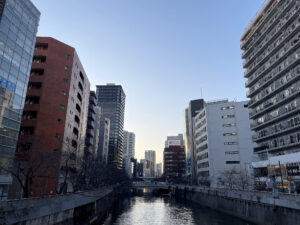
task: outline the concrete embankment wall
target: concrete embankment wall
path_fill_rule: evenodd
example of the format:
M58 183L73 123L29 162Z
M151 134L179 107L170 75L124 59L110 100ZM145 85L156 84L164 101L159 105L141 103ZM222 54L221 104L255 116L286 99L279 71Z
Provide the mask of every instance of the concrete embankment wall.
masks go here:
M81 192L64 195L59 195L40 198L25 199L21 200L0 201L0 224L16 224L29 225L52 224L50 225L67 224L74 225L78 224L82 225L91 224L100 220L108 213L118 195L122 193L122 188L110 187L106 187L97 190L86 192Z
M177 197L184 198L207 207L212 208L257 224L268 225L293 225L300 224L300 195L295 195L279 194L278 197L273 197L272 193L264 192L243 191L219 189L207 189L198 187L178 186L173 186L172 191Z

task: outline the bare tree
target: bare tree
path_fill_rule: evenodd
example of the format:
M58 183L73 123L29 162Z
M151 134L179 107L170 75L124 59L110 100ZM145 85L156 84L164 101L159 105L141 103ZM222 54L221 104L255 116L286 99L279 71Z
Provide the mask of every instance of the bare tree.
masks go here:
M235 186L236 188L237 182L237 180L239 173L234 169L230 170L227 170L221 173L222 178L220 179L224 182L225 186L232 190Z

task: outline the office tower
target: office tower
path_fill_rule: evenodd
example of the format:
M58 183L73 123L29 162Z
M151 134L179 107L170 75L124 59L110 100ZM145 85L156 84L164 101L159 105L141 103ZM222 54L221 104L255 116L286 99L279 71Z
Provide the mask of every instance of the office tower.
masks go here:
M101 117L103 118L100 118L100 123L99 138L98 149L98 153L97 155L99 160L105 164L109 163L108 162L109 141L110 129L110 119Z
M33 54L40 13L30 0L8 0L1 1L0 10L0 94L0 165L3 169L0 170L0 199L7 199L8 188L12 181L11 175L7 171L12 171L19 130L28 82Z
M33 196L37 196L56 193L59 181L58 176L63 174L69 165L65 165L64 159L69 157L69 154L75 154L77 158L83 157L85 136L86 134L88 111L90 84L83 67L74 48L51 37L38 37L36 42L31 71L25 103L17 149L16 159L21 161L24 157L28 158L28 169L33 168L42 160L40 163L45 166L44 170L39 171L39 177L45 178L36 178L31 186ZM56 153L57 159L53 159Z
M143 173L143 177L148 178L152 177L151 174L151 168L152 162L148 160L144 159L141 159L140 162L143 166L142 165L143 169L142 171Z
M162 163L157 163L156 166L156 177L159 178L162 176Z
M145 152L145 160L147 160L149 164L150 170L150 175L151 177L155 177L155 173L156 157L156 152L153 150L148 150L146 151Z
M194 139L196 155L198 184L214 187L221 187L226 182L224 177L226 172L233 171L245 174L248 172L249 165L252 161L252 154L254 145L251 139L251 135L249 115L249 110L247 107L247 102L230 102L227 100L218 100L220 101L205 102L204 107L194 118L194 124L195 132Z
M193 138L194 134L193 123L193 119L199 111L203 108L204 100L202 99L196 99L198 100L193 100L189 102L189 106L185 111L185 140L186 160L187 158L186 167L186 174L191 183L196 183L196 166L195 157L196 159L194 148Z
M123 162L124 168L129 178L132 178L133 167L135 151L135 135L133 132L129 132L124 130L123 134L124 138L123 158Z
M164 174L168 182L169 181L178 181L185 175L186 165L186 158L184 146L183 141L183 136L184 135L180 134L177 136L168 136L166 142L165 140L164 157Z
M100 128L101 108L96 105L96 95L94 91L90 91L89 102L88 115L87 122L87 126L85 142L85 157L90 160L92 159L96 159L96 158L98 151L98 144L100 139L99 136Z
M288 167L300 162L299 155L300 147L300 99L299 95L300 91L300 48L300 39L299 20L300 2L296 0L270 0L265 3L254 19L247 28L241 40L241 47L243 51L242 58L245 60L243 65L246 70L244 75L247 79L246 86L249 90L246 96L251 99L248 106L250 109L250 118L254 120L251 128L255 133L253 140L258 145L254 148L254 152L258 157L261 162L253 166L264 171L269 163L273 166L283 159ZM290 156L284 156L290 154Z
M102 113L102 118L106 118L110 119L110 127L109 144L108 163L114 164L117 168L121 169L123 162L123 135L124 119L125 101L125 97L126 97L121 85L108 84L106 85L97 85L96 88L97 101L99 106L101 107Z

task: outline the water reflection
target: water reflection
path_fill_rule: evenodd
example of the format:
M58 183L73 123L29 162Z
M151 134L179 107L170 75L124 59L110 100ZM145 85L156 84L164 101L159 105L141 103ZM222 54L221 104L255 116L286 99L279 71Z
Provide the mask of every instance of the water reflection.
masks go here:
M141 224L146 225L166 225L164 224L180 225L187 224L191 225L195 224L204 225L249 225L251 224L238 219L195 204L191 203L185 204L181 202L177 202L168 198L156 197L137 197L125 198L119 201L118 205L114 211L104 223L106 225L137 225Z

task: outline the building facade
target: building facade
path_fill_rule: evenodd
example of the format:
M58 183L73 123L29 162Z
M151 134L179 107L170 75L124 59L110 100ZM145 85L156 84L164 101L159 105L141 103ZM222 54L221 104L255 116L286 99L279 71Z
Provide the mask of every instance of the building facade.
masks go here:
M246 86L249 90L246 96L251 99L249 103L250 113L250 118L254 121L251 127L255 134L253 138L257 145L254 149L254 153L258 155L259 159L262 163L268 161L272 162L272 157L277 157L281 155L293 154L288 158L292 159L294 153L297 157L300 150L300 100L299 96L300 90L300 71L299 60L300 52L299 48L300 44L300 29L299 18L300 2L296 0L270 0L263 5L262 10L257 13L257 17L251 22L241 40L241 47L243 51L244 67L246 70L244 75L247 79ZM257 167L261 163L256 163Z
M123 137L124 135L124 141L123 158L123 162L124 168L129 178L132 178L133 172L134 161L135 151L135 135L133 132L129 132L124 130Z
M156 176L154 177L159 178L162 176L162 163L157 163L156 166Z
M199 111L203 108L204 100L202 99L196 99L198 100L193 100L189 102L189 106L185 111L185 142L186 160L187 158L186 166L187 166L186 170L186 174L191 183L196 183L196 164L195 157L196 159L194 148L193 138L194 134L193 123L193 119Z
M12 177L7 171L12 170L20 125L25 99L29 77L35 42L38 25L39 23L40 13L30 0L8 0L1 1L0 12L0 94L0 165L3 169L0 172L0 199L7 199L8 188L12 181Z
M109 143L108 162L114 165L121 170L123 162L123 134L124 122L125 100L125 94L122 88L122 86L113 84L108 84L106 85L97 85L96 88L97 101L99 106L101 107L102 113L103 118L107 118L110 119L110 128Z
M100 121L99 140L98 149L98 153L97 155L99 160L105 164L109 163L108 162L109 141L110 131L110 119L106 118L101 118ZM101 109L100 106L99 108Z
M145 159L148 161L150 170L150 177L155 177L155 171L156 167L155 169L156 163L156 152L153 150L146 150L145 153Z
M98 146L100 138L99 136L100 132L100 127L101 109L100 107L96 105L96 94L94 91L90 91L89 102L88 115L87 122L87 126L85 142L85 158L96 159L98 151Z
M221 101L206 102L203 109L195 116L194 121L194 137L197 165L197 178L198 184L214 187L223 187L227 181L225 179L228 174L233 171L240 174L247 174L251 163L253 159L253 149L254 145L251 138L252 134L250 129L249 110L247 107L247 102L230 102L227 100L219 100Z
M37 169L36 177L43 177L34 179L31 189L32 195L37 196L56 193L61 177L70 165L65 165L65 159L74 153L79 158L83 157L87 123L90 84L83 67L74 48L51 37L37 37L31 71L25 103L17 149L16 159L22 159L25 155L28 160L28 167L34 169L38 164L46 165L44 169Z

